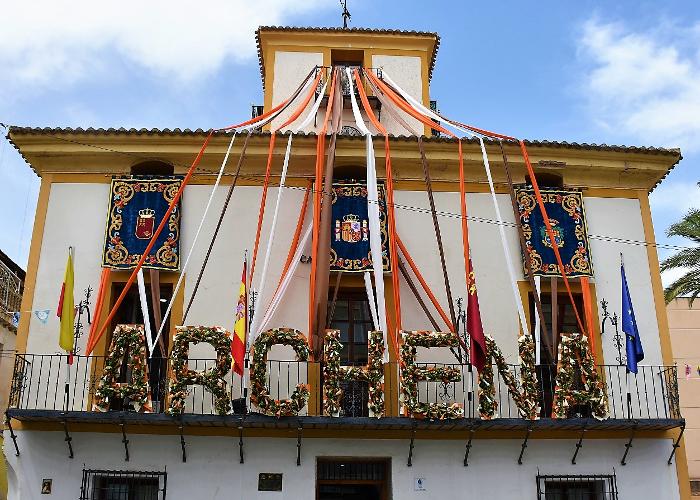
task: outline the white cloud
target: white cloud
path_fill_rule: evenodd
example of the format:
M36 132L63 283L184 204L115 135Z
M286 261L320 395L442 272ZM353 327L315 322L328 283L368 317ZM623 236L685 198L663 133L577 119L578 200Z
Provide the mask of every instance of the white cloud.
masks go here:
M654 213L661 210L666 210L676 214L685 214L690 208L697 208L700 197L700 189L696 182L666 181L660 184L650 195L650 203Z
M595 121L609 129L650 144L682 147L685 151L700 150L700 58L697 49L700 42L700 23L687 27L661 25L656 30L644 32L634 32L621 23L604 23L594 17L584 25L579 42L580 55L587 67L583 77L581 90L585 95Z
M284 24L289 19L335 3L331 0L257 0L253 2L241 0L211 0L207 2L176 0L123 1L53 0L34 0L30 2L6 2L0 17L0 33L4 34L0 48L0 63L3 85L20 89L25 86L52 86L69 84L93 74L110 70L107 60L116 55L128 64L134 64L156 75L186 82L205 77L218 69L226 60L245 61L255 56L254 30L261 24Z

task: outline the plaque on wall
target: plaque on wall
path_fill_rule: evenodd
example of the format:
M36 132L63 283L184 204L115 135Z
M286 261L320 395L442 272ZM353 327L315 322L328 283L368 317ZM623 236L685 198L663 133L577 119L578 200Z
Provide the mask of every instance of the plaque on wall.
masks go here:
M258 491L282 491L282 481L283 473L259 473Z

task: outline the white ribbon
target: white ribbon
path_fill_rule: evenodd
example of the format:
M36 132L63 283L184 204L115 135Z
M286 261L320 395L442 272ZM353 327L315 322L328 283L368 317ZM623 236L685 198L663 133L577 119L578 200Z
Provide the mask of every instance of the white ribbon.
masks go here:
M371 133L364 123L356 101L350 70L346 68L350 89L350 94L353 113L357 126L366 138L366 160L367 194L370 248L376 292L375 294L376 300L370 303L370 308L376 308L376 313L372 310L373 316L377 318L376 327L383 333L384 351L384 362L389 363L389 347L388 343L382 255L379 202L375 157Z
M162 333L165 324L171 313L174 302L184 279L190 260L199 237L217 189L220 184L221 179L229 158L232 147L237 133L246 132L253 129L262 127L270 122L281 114L284 110L288 108L292 101L290 101L278 111L265 119L251 124L233 129L233 134L220 168L202 217L191 246L189 250L172 295L158 331L156 338L153 342L154 346L159 339ZM314 80L310 74L298 95L302 94Z
M517 309L522 330L524 334L529 336L529 329L524 310L520 294L517 287L517 282L511 254L507 244L503 220L501 214L496 195L487 154L483 140L480 136L478 139L480 143L484 165L491 193L491 195L496 215L503 250L505 255L506 265L511 281L511 287L515 304Z
M265 330L282 300L301 260L302 255L311 235L313 225L309 224L306 229L294 255L287 273L285 274L277 292L274 296L260 324L259 333Z
M262 291L264 287L267 275L268 267L274 239L278 216L279 208L284 190L291 150L293 136L290 130L283 166L280 182L280 185L278 189L277 196L269 237L267 243L266 252L264 258L262 271L259 284L258 295L262 301ZM259 333L257 329L258 318L254 310L253 323L251 326L251 331L256 337Z
M321 91L307 116L298 126L294 127L290 131L283 166L273 217L270 235L268 239L258 291L258 297L262 300L263 296L262 292L266 282L268 267L275 235L279 209L283 195L291 151L293 133L297 133L301 129L309 125L317 113L324 96L328 80L326 80ZM250 330L253 336L252 340L264 330L258 327L260 321L257 313L259 300L253 313L253 321Z
M518 314L521 327L524 334L529 335L529 329L520 295L517 286L517 282L515 272L508 247L505 234L504 226L496 195L487 154L484 143L483 138L471 131L463 127L456 125L448 120L447 123L456 129L468 134L479 139L484 166L489 184L491 195L497 219L501 241L511 282L511 287ZM394 87L400 95L421 112L430 118L437 120L443 120L445 119L428 109L406 92L392 80L386 72L382 72L382 77Z
M147 301L146 297L145 284L143 273L143 269L139 269L137 276L137 283L141 309L143 317L146 341L151 357L153 354L155 342L152 338L150 323L150 319ZM154 308L160 304L153 304Z
M217 189L219 185L233 146L237 132L234 130L227 150L218 173L216 180L209 197L208 201L191 245L180 273L178 280L174 289L169 303L158 330L156 337L153 342L153 344L157 343L163 331L165 324L171 313L175 298L177 295L184 279L190 260L199 237ZM153 352L151 349L151 357Z
M535 358L536 356L535 364L538 365L541 363L540 355L541 335L541 325L540 316L536 310L534 332L535 336ZM535 292L538 302L541 295L541 276L534 276Z
M378 328L378 320L376 312L374 292L371 280L371 274L366 270L363 274L366 293L370 306L370 310L374 328L376 331Z
M311 111L305 119L301 124L295 128L295 132L305 129L311 122L315 118L321 103L325 95L325 91L328 83L328 79L326 79L323 86L321 91L314 104Z

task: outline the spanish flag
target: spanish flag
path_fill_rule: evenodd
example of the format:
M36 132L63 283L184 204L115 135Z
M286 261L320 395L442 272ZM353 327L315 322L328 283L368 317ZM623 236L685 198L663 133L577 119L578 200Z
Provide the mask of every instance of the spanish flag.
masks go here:
M239 295L236 309L233 339L231 343L231 349L233 361L232 366L234 372L243 377L244 369L245 348L247 329L247 291L246 287L247 279L247 259L244 259L242 275L239 291Z
M57 312L57 315L60 319L60 329L59 346L68 353L72 353L74 346L74 319L75 315L74 300L74 279L73 256L73 249L69 246L68 258L66 266L63 284L61 290Z

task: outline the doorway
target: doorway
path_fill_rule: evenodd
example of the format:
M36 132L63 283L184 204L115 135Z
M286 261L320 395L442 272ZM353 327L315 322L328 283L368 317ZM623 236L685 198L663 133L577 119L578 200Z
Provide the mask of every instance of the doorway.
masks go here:
M388 480L390 467L390 459L367 459L351 458L337 459L317 458L317 500L387 500L389 488Z
M329 304L328 321L330 328L339 330L342 347L340 355L342 366L365 366L368 362L368 332L374 329L366 293L361 293L341 291L333 302L333 297L329 297ZM369 416L368 406L369 386L366 381L345 381L341 383L343 391L340 416L349 417L365 417Z
M164 411L167 388L169 346L170 318L167 318L159 341L155 346L153 355L148 360L148 370L149 386L154 413L158 413ZM135 285L130 288L116 313L111 325L110 332L113 332L118 324L143 324L143 316L137 287ZM153 338L158 331L159 325L155 323L154 306L158 307L162 318L166 306L173 294L173 284L160 282L160 300L159 304L153 304L151 293L146 293L147 306L150 313L150 327ZM129 364L125 361L122 366L118 382L125 383L129 381L131 377ZM125 284L121 282L113 282L111 296L114 301L122 292ZM120 398L115 398L110 405L111 410L119 411L128 409ZM107 345L111 345L111 333L107 339ZM130 359L127 351L125 358Z

